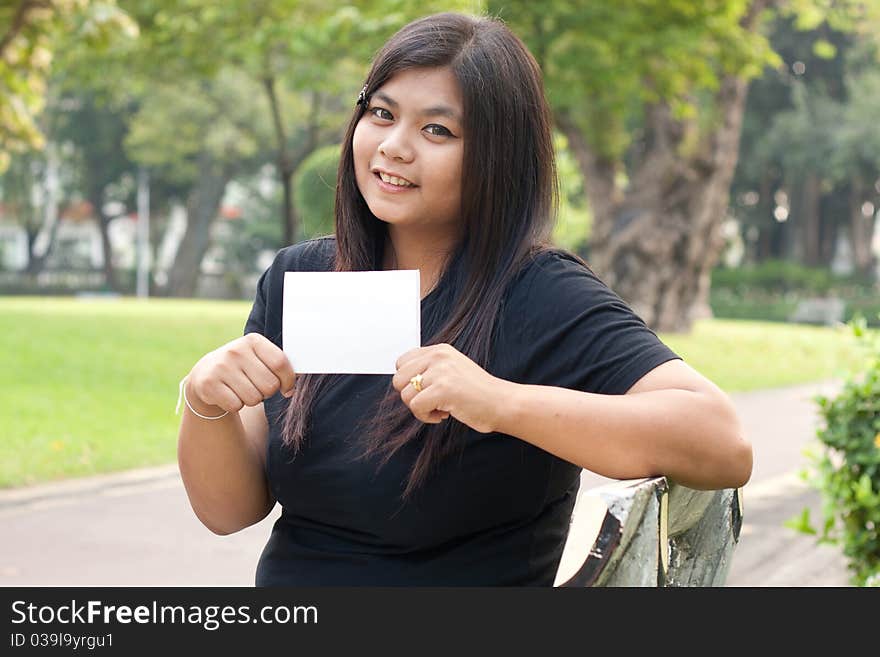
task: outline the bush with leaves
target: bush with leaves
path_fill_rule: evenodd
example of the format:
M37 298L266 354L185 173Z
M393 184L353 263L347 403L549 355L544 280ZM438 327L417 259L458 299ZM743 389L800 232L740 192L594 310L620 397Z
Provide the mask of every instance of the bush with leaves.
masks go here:
M801 473L805 480L822 493L822 527L818 529L812 526L808 509L786 523L791 528L817 536L818 542L841 547L852 575L852 582L859 586L877 586L880 582L880 336L867 330L865 318L860 316L847 323L868 353L866 369L851 376L834 398L818 395L813 398L819 406L819 412L825 426L816 431L821 445L818 451L808 453L809 466Z

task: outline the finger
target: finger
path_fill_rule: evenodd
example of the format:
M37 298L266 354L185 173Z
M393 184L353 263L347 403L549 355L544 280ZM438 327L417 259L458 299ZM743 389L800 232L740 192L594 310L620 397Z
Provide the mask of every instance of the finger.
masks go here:
M418 374L422 374L423 378L423 386L425 376L430 366L430 355L426 355L412 360L399 369L392 379L392 384L396 390L401 391L410 383L411 379Z
M444 408L445 402L438 386L426 388L421 392L414 395L410 402L409 406L414 415L423 422L436 423L441 421L441 415L449 412Z
M419 355L426 348L422 347L417 347L406 352L399 357L396 362L395 367L398 370L406 364L411 360Z
M414 375L404 383L402 388L400 391L402 396L406 395L407 399L411 399L422 392L428 387L430 386L430 374L427 370L425 373L418 373ZM420 383L421 390L417 390L411 379L420 374L421 376L421 385Z
M411 402L416 395L418 394L412 387L408 386L401 391L401 399L407 407L411 407Z
M247 406L255 406L263 401L264 397L260 391L247 376L244 371L237 369L233 369L221 377L222 382L229 387L236 396Z
M242 367L242 372L258 392L263 400L267 399L275 394L280 388L281 383L277 376L271 371L258 359L255 358L244 363Z
M252 353L249 359L241 359L241 369L251 382L260 392L265 400L275 394L280 390L284 392L282 380L273 371L256 353ZM286 356L281 352L281 358L287 360Z
M253 334L259 336L254 343L254 352L267 369L278 379L280 391L287 396L292 392L296 375L288 357L283 350L262 335ZM275 393L274 389L271 394Z
M189 403L199 410L198 403L216 406L228 412L236 412L244 406L244 403L232 389L223 382L219 380L212 380L197 390L193 390L198 400L188 399Z

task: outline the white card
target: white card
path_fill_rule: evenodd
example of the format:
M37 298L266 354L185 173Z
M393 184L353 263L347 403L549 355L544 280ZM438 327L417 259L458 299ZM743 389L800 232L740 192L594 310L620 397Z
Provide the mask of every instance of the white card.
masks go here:
M402 354L421 345L421 329L420 270L391 270L386 271L336 272L285 272L283 295L282 338L283 349L296 373L395 374L395 362Z

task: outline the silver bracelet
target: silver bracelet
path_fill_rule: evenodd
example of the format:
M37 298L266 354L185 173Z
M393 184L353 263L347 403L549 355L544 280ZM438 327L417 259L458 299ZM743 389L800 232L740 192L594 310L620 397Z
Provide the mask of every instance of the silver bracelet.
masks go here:
M202 419L207 420L216 420L225 417L229 412L227 409L223 414L216 416L206 416L201 414L194 409L188 401L185 394L185 384L188 374L180 381L179 388L179 394L175 414L179 414L181 398L183 400L186 406L193 414Z

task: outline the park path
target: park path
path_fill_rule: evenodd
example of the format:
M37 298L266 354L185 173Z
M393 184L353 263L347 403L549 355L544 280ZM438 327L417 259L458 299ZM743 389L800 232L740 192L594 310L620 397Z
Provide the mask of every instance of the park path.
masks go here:
M280 510L278 506L264 521L231 536L218 537L203 527L191 510L175 464L0 492L0 586L252 586L256 562ZM832 380L813 384L731 395L755 452L753 475L744 492L744 523L727 581L727 586L846 586L849 578L839 548L816 545L814 539L785 528L782 523L808 506L818 519L820 504L819 494L802 483L795 474L804 465L803 448L814 441L819 420L812 395L836 393L841 383ZM609 480L584 472L584 486L591 487Z

